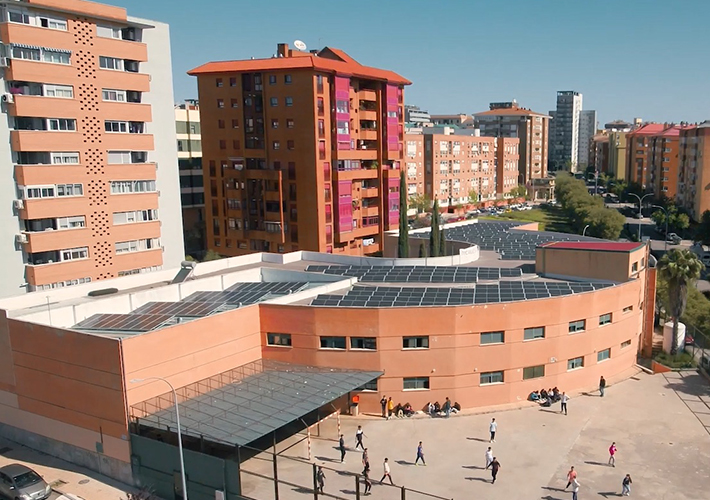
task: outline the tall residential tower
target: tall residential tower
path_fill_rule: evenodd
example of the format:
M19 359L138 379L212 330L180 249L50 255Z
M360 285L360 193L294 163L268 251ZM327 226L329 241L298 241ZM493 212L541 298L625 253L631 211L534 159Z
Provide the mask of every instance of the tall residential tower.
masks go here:
M579 130L580 116L582 109L582 94L575 91L557 91L556 110L549 113L552 117L550 139L550 168L557 170L566 168L569 164L575 170L579 162Z

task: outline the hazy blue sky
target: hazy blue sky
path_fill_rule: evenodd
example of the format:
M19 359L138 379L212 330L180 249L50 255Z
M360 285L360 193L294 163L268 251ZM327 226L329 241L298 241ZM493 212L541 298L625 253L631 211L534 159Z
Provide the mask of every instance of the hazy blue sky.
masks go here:
M127 8L129 14L170 23L176 100L196 97L196 82L184 72L207 61L272 56L278 42L305 41L311 49L328 45L343 49L363 64L394 70L414 82L405 92L405 101L434 113L471 113L485 110L490 102L517 99L521 105L543 112L554 109L556 90L577 90L584 94L584 109L597 109L601 123L619 118L629 120L636 116L655 121L700 121L710 117L710 38L706 27L710 14L710 0L665 1L661 0L376 0L265 0L248 2L241 0L103 0Z

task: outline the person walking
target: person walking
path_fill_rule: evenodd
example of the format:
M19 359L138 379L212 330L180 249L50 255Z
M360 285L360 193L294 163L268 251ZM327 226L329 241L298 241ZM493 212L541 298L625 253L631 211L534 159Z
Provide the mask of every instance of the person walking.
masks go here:
M580 485L580 484L576 478L574 479L573 479L571 484L572 486L572 500L578 500L578 493Z
M448 418L449 418L451 411L451 403L449 398L447 396L444 404L443 409L445 413L445 417Z
M355 449L357 449L359 445L363 450L365 449L363 444L362 439L364 435L364 431L363 431L361 426L359 424L356 433L356 444Z
M493 457L493 459L490 465L492 476L492 484L494 484L496 480L498 472L501 466L496 457Z
M420 441L418 446L417 449L417 453L415 463L416 466L421 458L421 460L424 466L426 466L426 463L424 457L422 441Z
M630 474L626 474L626 475L622 481L622 496L630 496L630 489L632 482L632 480Z
M383 464L383 469L384 473L383 476L380 481L380 484L382 484L385 478L388 478L391 484L394 485L394 483L391 477L390 470L389 461L388 463L388 458L385 458Z
M571 466L570 470L567 475L568 482L565 488L566 489L568 488L577 477L577 473L574 468L574 466Z
M386 396L383 395L383 397L380 401L382 414L382 417L385 418L387 417L387 400Z
M372 486L372 482L370 481L369 474L369 466L364 469L362 474L364 479L365 488L364 491L364 495L369 495Z
M497 424L495 418L492 418L492 420L489 426L490 438L490 442L495 442L495 438L497 429Z
M339 445L339 449L341 453L341 463L345 461L344 460L346 453L344 438L344 435L340 434Z
M492 448L489 446L485 453L485 460L486 464L485 468L488 469L490 465L493 460L493 457Z
M324 493L325 474L322 468L322 466L319 466L316 474L317 484L317 489L320 493Z
M367 469L369 469L369 461L368 450L366 447L363 451L362 455L362 459L363 467Z
M599 383L599 387L600 397L604 397L605 389L606 385L606 381L604 377L602 376L601 375Z
M617 448L614 441L609 448L609 453L610 457L607 465L612 465L610 466L615 467L615 455L617 451Z
M393 416L394 412L394 404L391 397L389 397L387 403L387 418L388 420Z
M567 414L567 403L570 398L566 394L564 391L561 396L561 414L563 411L566 416Z

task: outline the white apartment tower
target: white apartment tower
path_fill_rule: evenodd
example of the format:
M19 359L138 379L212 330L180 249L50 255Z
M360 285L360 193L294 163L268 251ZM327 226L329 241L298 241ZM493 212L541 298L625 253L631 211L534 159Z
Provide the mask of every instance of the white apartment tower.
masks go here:
M582 110L580 114L578 138L578 170L583 170L589 166L591 142L592 137L596 134L597 126L597 112L594 110Z
M557 91L557 99L556 110L550 113L553 118L551 125L549 156L551 169L556 170L563 169L570 163L575 170L579 164L579 128L583 97L581 93L574 91Z

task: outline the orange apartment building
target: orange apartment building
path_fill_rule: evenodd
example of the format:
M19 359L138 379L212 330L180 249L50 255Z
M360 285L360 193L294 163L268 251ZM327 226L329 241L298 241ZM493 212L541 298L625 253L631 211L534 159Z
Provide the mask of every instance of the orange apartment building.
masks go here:
M421 134L405 134L405 141L404 162L406 170L407 194L408 199L414 196L422 196L427 195L425 183L424 152L424 136Z
M362 65L340 50L328 48L304 53L279 43L275 58L212 62L191 70L189 74L197 77L200 100L208 248L226 256L265 251L283 253L301 249L333 253L360 255L378 253L384 231L397 227L400 167L404 146L404 86L411 83L395 73Z
M653 169L650 165L652 158L653 138L658 136L666 128L663 124L655 123L648 123L628 133L626 137L627 146L626 153L627 157L626 162L626 179L630 182L635 182L640 184L645 187L650 185Z
M0 120L0 157L13 168L2 188L4 208L0 220L5 233L0 249L0 257L4 263L4 282L0 296L64 287L177 265L184 256L172 103L172 78L169 57L169 31L166 24L128 17L125 9L79 0L0 1L0 36L3 46L1 91L4 119Z
M548 153L548 141L550 117L519 106L516 101L499 103L491 103L488 111L474 114L476 127L480 129L482 136L499 137L518 137L519 143L518 184L530 187L532 179L542 179L547 177Z
M679 163L678 186L676 198L679 205L687 209L691 218L698 222L705 210L710 210L710 192L705 188L710 182L710 121L706 121L700 124L682 128L679 133Z
M633 182L638 182L651 191L659 198L663 196L673 199L676 195L678 187L680 131L686 127L682 125L649 123L629 133L627 137L627 177Z

